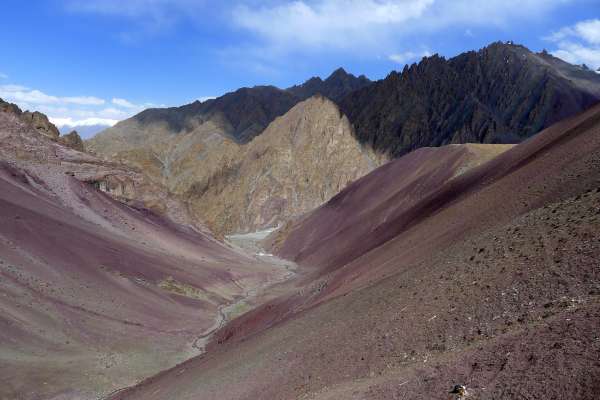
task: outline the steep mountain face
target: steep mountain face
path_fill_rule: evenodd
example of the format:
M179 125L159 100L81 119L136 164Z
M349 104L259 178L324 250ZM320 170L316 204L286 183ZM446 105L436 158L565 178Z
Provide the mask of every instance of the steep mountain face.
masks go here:
M324 218L308 218L289 248L299 249L321 240L327 256L311 265L315 273L300 277L283 296L238 318L219 331L204 357L196 358L119 393L110 399L143 400L217 398L225 400L300 399L446 399L454 384L466 384L469 397L480 399L549 398L595 399L600 389L600 347L597 330L600 319L600 242L596 239L600 230L600 105L576 117L559 123L494 158L459 175L456 160L462 158L454 147L412 153L410 161L389 163L352 185L316 212ZM361 234L361 251L355 252L344 243L348 236L335 234L331 214L342 231L346 217L353 220L353 226L367 225L369 232ZM408 182L395 176L411 178L407 165L421 178ZM388 207L389 213L374 213L370 205Z
M190 206L202 220L209 221L216 232L247 232L276 226L325 202L351 182L367 173L386 160L358 143L354 137L350 124L333 102L321 96L316 96L298 104L283 116L275 120L262 134L246 145L227 153L219 150L218 157L209 157L196 163L195 167L188 165L185 169L191 174L186 181L172 188L175 193L185 193L190 202Z
M419 147L471 142L488 143L516 143L564 118L585 110L600 99L600 76L581 67L568 64L546 53L534 53L519 45L495 43L477 52L471 51L448 60L435 55L404 69L401 73L393 72L384 80L351 93L340 102L340 107L353 123L358 139L394 156L399 156Z
M227 184L240 184L244 171L254 171L246 181L251 182L258 174L248 163L249 152L241 149L256 139L275 118L284 114L301 99L317 93L339 102L355 128L353 133L364 148L395 157L420 147L459 143L490 143L519 142L558 120L587 108L600 98L600 76L591 71L564 62L545 53L535 54L523 47L511 44L495 43L477 52L467 52L449 60L434 56L376 83L369 83L366 78L353 76L340 69L324 80L314 78L301 85L284 90L271 87L246 88L203 103L198 102L178 108L147 110L86 141L87 149L109 158L138 167L156 182L189 199L191 207L220 234L271 226L309 209L333 194L330 189L339 185L333 184L319 194L300 181L313 178L299 175L310 172L302 169L290 180L278 176L269 195L274 197L270 204L264 203L266 194L247 184L228 190ZM283 171L290 162L273 158L273 169ZM320 152L312 148L304 158L307 163ZM333 174L331 170L321 170L324 176ZM256 211L261 207L269 208L272 212ZM245 215L238 210L249 208L250 212ZM255 158L257 165L263 161L261 156ZM356 170L365 171L360 164ZM290 203L292 197L298 200Z
M306 99L315 95L320 94L336 102L340 100L349 93L367 86L373 83L363 75L357 77L348 73L341 67L331 74L328 78L323 81L320 77L314 77L302 84L288 88L287 91L293 94L300 99Z
M117 164L107 162L65 146L39 132L38 125L23 119L16 106L2 105L0 112L0 374L0 398L29 400L46 399L78 400L103 398L112 392L202 352L205 338L224 321L225 308L266 282L280 278L287 272L226 247L197 226L181 225L143 206L153 202L164 208L165 214L184 220L186 210L177 200L164 193L139 173Z

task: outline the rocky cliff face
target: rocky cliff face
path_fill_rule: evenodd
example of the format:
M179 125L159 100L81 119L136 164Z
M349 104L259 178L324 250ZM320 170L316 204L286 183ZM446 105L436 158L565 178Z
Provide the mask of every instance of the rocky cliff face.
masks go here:
M197 172L192 184L186 190L187 182L175 188L175 192L185 192L190 201L191 208L203 220L210 221L217 232L248 232L276 226L316 207L328 200L351 182L367 173L385 161L385 158L362 146L355 139L349 122L333 102L321 96L315 96L297 105L282 117L275 120L262 134L246 145L220 158L221 164L214 164L212 159L192 170Z
M401 73L393 72L385 79L367 87L353 92L341 101L340 106L354 125L359 140L397 157L418 147L470 142L489 143L517 143L559 120L585 110L600 99L600 76L579 66L571 65L546 53L533 53L524 47L508 43L495 43L478 51L467 52L448 60L435 55L404 69Z
M28 111L23 112L17 105L3 101L5 100L0 99L0 112L11 113L40 133L54 140L58 139L60 135L59 131L54 124L51 123L45 114L35 111L34 112Z
M85 150L84 143L82 139L79 135L77 131L74 130L69 133L60 137L59 142L66 146L73 148L75 150L83 152Z

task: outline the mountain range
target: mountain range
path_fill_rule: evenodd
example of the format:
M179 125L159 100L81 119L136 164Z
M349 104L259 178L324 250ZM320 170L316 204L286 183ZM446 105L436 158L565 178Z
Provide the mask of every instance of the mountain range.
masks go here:
M286 283L287 289L276 298L232 321L216 333L205 357L197 357L108 398L112 400L150 400L198 398L241 399L392 399L396 398L431 399L460 398L448 393L457 384L463 385L469 397L481 399L562 398L594 399L600 389L600 372L597 328L600 323L600 245L598 241L600 200L600 105L580 115L561 121L519 145L503 149L493 145L450 145L435 149L421 149L389 163L351 184L334 198L278 234L277 254L299 261L300 276Z
M420 63L405 67L402 72L392 72L387 78L350 94L341 101L340 106L354 125L358 139L378 150L398 156L423 146L438 146L451 143L517 143L558 121L588 108L600 99L600 76L585 68L569 64L545 52L535 53L520 45L496 42L478 51L471 51L447 60L439 56L425 57Z
M268 86L241 89L215 99L172 108L146 110L84 142L76 132L62 135L44 114L0 102L0 398L26 400L124 400L421 399L596 399L600 390L600 240L600 74L512 43L497 43L447 59L434 55L374 83L339 69L326 79L315 78L286 90Z
M106 130L86 142L87 149L95 153L141 169L156 182L187 198L198 220L209 225L218 235L246 232L275 227L299 216L327 200L343 187L338 183L323 188L324 177L337 176L341 164L331 163L314 169L281 169L280 165L291 165L300 152L310 152L299 157L305 160L318 160L317 149L326 143L299 150L293 140L287 142L286 156L279 150L268 150L268 141L262 140L263 154L273 151L280 153L279 159L271 159L268 167L280 172L270 174L262 156L252 158L253 151L245 149L266 132L272 132L286 126L275 119L300 120L296 111L294 117L287 116L298 103L316 95L322 95L338 105L341 111L329 111L344 114L352 124L343 131L357 140L364 154L370 154L369 168L354 169L345 175L358 178L390 158L397 157L417 148L455 143L518 143L557 121L586 109L600 99L600 76L585 68L568 64L544 52L534 53L517 44L496 42L478 51L468 52L447 60L437 55L424 58L419 62L376 82L349 74L342 69L335 70L325 81L315 77L302 84L284 90L271 86L243 88L218 98L174 108L147 110ZM321 125L321 139L327 141L326 129L337 129L335 123L330 127ZM270 177L257 183L256 173L247 172L263 168L261 175ZM223 186L234 187L244 180L248 183L233 191L223 190ZM311 187L323 187L321 195L316 195ZM304 113L316 113L318 108L306 107ZM356 156L350 154L339 154L339 160ZM307 131L299 130L293 137L302 136ZM292 188L283 181L297 182ZM315 114L304 117L316 121ZM269 193L270 203L266 201L265 193Z

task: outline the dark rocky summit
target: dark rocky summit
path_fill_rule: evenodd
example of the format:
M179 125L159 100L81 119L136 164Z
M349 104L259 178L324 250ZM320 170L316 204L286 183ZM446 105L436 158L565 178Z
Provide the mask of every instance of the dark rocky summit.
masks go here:
M324 81L318 77L314 77L302 84L288 88L287 91L302 99L306 99L315 95L320 94L336 102L340 100L349 93L367 86L372 83L366 76L362 75L358 77L348 73L341 67L335 71Z
M298 101L292 94L272 86L259 86L251 88L243 88L215 99L208 100L204 102L197 101L193 103L179 107L160 109L148 109L133 117L142 125L159 124L163 123L168 125L169 130L173 133L180 133L190 131L196 127L210 120L217 121L223 128L224 132L239 142L245 143L263 131L270 122L293 107Z
M340 68L333 73L324 81L319 78L312 78L304 84L284 90L273 86L257 86L250 88L242 88L217 98L202 102L198 101L180 107L148 109L126 121L135 122L136 128L145 127L152 129L159 125L164 126L166 131L175 134L188 133L207 123L217 127L220 132L226 134L239 143L246 143L256 136L262 133L269 124L276 118L283 115L299 102L317 94L321 94L335 101L340 99L351 91L367 86L371 82L364 76L356 77ZM122 123L106 130L112 132L128 131L130 124Z
M587 109L600 99L600 76L594 72L567 63L544 52L535 54L522 46L497 42L477 51L466 52L448 60L437 55L423 59L420 63L405 67L402 72L393 72L384 79L347 95L339 104L353 124L359 139L372 145L375 149L399 156L419 147L471 142L488 143L517 143L562 119Z

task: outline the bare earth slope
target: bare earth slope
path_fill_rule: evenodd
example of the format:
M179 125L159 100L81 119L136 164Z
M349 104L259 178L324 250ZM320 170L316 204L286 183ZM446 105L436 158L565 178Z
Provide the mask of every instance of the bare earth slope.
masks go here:
M272 252L307 266L320 266L319 271L326 271L329 265L340 264L375 247L383 242L365 241L365 237L372 236L379 227L412 207L452 178L472 168L489 160L512 147L512 145L495 145L467 144L465 145L450 145L439 148L422 148L377 169L368 175L354 182L350 186L324 205L272 235L270 248Z
M189 225L179 225L143 207L143 201L126 205L128 194L163 203L174 217L180 216L177 201L152 193L141 175L63 146L38 132L12 112L0 112L0 393L1 399L94 399L155 373L202 351L202 341L196 340L219 326L220 309L258 285L284 274L272 266L266 266L223 245L202 231Z
M209 352L113 397L117 399L400 399L448 399L448 390L456 383L465 383L472 399L549 398L595 399L600 391L600 341L597 329L600 323L600 244L598 240L600 203L600 105L583 114L557 124L488 162L448 181L397 216L378 225L377 231L362 238L378 246L346 263L334 264L327 274L254 311L239 318L220 331ZM331 240L331 256L339 247ZM390 178L389 185L403 184Z

